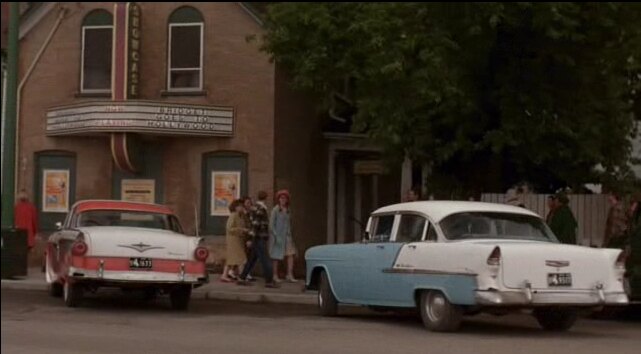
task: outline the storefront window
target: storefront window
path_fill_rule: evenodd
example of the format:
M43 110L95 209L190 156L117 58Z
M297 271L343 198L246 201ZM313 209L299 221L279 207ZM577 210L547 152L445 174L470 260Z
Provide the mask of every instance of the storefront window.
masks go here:
M202 90L203 36L203 22L202 15L196 9L189 7L182 7L172 13L169 22L168 75L168 89L175 91Z
M89 13L84 19L82 29L82 51L81 92L93 93L110 92L111 88L112 52L113 20L112 15L108 12L104 10L96 10Z

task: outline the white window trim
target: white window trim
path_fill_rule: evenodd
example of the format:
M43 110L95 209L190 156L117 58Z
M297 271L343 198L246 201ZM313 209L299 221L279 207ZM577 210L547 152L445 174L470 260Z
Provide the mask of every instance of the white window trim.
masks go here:
M407 212L403 212L396 214L395 225L393 236L393 241L391 237L391 242L411 243L407 241L398 241L398 233L403 216L410 216L419 217L423 219L425 223L423 227L419 241L412 241L415 242L419 242L425 241L426 234L428 229L428 227L431 223L429 219L425 216L421 214L417 213Z
M84 89L84 79L85 47L85 33L87 29L113 29L113 25L96 25L92 26L90 25L88 26L82 26L82 35L81 56L80 79L80 93L110 93L113 82L110 82L108 89ZM111 59L110 61L112 64L112 69L111 67L112 74L110 77L110 81L113 81L113 63ZM112 40L113 43L113 37Z
M372 233L369 238L371 243L390 243L395 242L396 234L399 226L400 220L400 214L380 214L372 216L373 221L372 224ZM386 241L382 241L378 239L373 239L378 231L379 222L381 217L393 217L393 224L390 233L389 237Z
M174 92L184 92L203 91L203 67L204 45L204 22L194 22L192 23L170 23L168 28L169 32L168 36L167 65L167 91ZM172 69L171 58L172 31L173 27L193 27L195 26L200 27L200 66L197 68L176 68ZM171 86L171 73L174 71L193 71L198 70L199 74L199 87L179 88L175 88Z

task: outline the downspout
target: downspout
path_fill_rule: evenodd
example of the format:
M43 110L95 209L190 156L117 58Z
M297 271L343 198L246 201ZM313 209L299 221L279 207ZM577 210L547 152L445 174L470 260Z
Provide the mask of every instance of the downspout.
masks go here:
M4 235L5 229L13 229L14 225L14 211L15 195L14 191L15 181L11 179L16 176L11 169L15 167L15 154L16 112L16 102L17 80L18 58L19 6L18 2L11 2L9 5L9 18L7 54L6 105L2 107L5 112L3 121L4 125L1 133L3 136L3 151L2 168L3 172L2 177L2 211L0 219Z
M18 175L20 168L20 161L19 157L20 145L20 134L21 102L22 90L39 61L52 39L54 35L68 11L69 10L63 7L58 11L58 16L51 30L35 57L18 86L17 91L16 108L17 112L16 117L16 140L15 159L14 182L14 190L16 194L18 191Z

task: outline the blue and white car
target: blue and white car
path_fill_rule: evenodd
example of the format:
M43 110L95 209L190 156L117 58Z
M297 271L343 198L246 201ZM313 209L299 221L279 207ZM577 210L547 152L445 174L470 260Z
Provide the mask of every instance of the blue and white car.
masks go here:
M367 223L365 240L359 243L315 246L305 253L307 267L306 288L318 291L318 304L322 315L332 316L337 313L338 303L370 306L374 308L418 308L426 328L436 331L454 331L458 329L463 316L485 312L503 313L507 311L529 309L544 329L560 331L569 329L576 320L580 309L596 310L606 305L625 305L629 301L624 289L625 258L620 249L598 249L561 244L538 215L526 209L507 205L472 202L427 201L398 204L381 208L373 212Z

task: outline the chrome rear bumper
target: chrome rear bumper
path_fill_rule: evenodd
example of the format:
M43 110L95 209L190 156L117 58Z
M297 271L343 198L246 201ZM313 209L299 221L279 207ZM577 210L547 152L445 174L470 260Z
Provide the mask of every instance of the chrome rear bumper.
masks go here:
M628 298L625 292L605 292L601 289L587 290L568 290L564 291L558 290L533 290L529 288L525 288L521 291L516 290L514 291L476 290L475 298L478 305L487 306L521 306L528 307L557 305L576 306L598 306L607 305L612 306L628 304Z
M207 274L175 273L148 271L123 271L93 270L71 267L67 276L75 281L89 282L90 281L110 283L137 283L160 284L170 284L174 283L191 284L202 284L207 282Z

